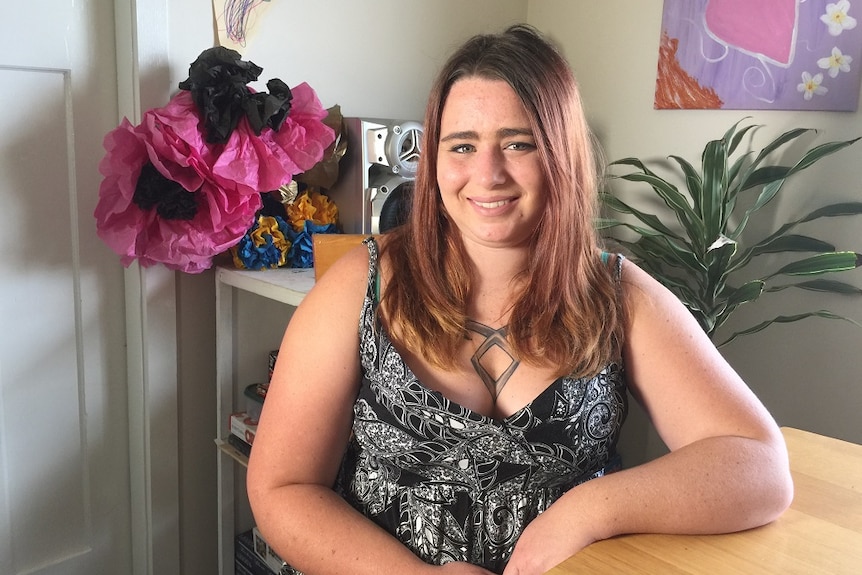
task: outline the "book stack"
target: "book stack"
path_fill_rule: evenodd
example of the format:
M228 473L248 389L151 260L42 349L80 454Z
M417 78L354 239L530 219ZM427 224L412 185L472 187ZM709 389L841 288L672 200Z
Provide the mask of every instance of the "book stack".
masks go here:
M243 393L245 400L245 410L236 412L230 415L228 426L228 434L227 441L238 451L247 457L249 456L264 402L275 365L278 352L275 350L268 353L269 380L265 383L256 383L246 386Z
M257 429L257 420L252 418L244 411L230 414L228 443L241 453L247 457L249 456Z
M252 529L241 533L235 537L235 575L290 575L297 573L276 555L262 537L256 527Z

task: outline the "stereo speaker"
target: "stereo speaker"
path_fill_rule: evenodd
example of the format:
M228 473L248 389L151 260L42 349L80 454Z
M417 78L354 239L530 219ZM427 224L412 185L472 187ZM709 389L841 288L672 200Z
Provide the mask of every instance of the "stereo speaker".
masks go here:
M419 122L372 118L344 117L344 129L347 140L347 149L339 164L339 176L337 181L327 193L338 207L341 231L350 234L369 234L382 233L401 223L408 212L418 161L421 151L422 126Z

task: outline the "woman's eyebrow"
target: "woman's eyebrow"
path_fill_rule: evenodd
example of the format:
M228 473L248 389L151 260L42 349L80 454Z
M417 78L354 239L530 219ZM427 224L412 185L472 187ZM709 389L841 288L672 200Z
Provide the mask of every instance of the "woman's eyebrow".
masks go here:
M445 136L441 137L440 141L443 142L454 140L463 140L478 139L478 133L474 131L468 131L461 131L450 133Z
M471 130L466 130L450 133L440 138L440 142L444 142L454 140L474 140L479 138L478 133ZM532 129L524 128L502 128L497 131L498 137L505 138L516 136L522 136L533 137Z
M515 136L524 136L533 137L532 130L527 128L503 128L498 131L498 135L503 138Z

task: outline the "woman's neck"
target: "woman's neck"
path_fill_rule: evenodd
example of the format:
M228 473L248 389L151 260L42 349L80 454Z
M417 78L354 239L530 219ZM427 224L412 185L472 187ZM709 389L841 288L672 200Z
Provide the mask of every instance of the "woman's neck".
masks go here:
M483 245L467 250L475 271L472 299L469 305L470 318L477 322L497 328L508 323L508 317L516 296L520 292L524 278L523 274L528 264L527 249L522 250L515 248L488 248Z

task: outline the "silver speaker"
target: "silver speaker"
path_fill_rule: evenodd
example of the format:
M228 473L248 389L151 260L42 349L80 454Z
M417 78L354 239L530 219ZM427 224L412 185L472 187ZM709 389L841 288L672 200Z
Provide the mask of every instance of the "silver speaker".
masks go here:
M387 231L381 228L381 221L391 226L386 214L403 213L403 206L393 207L393 203L408 200L421 151L422 125L415 121L346 117L343 119L347 142L347 151L339 163L339 176L336 183L327 193L339 208L339 222L343 232L367 234Z

